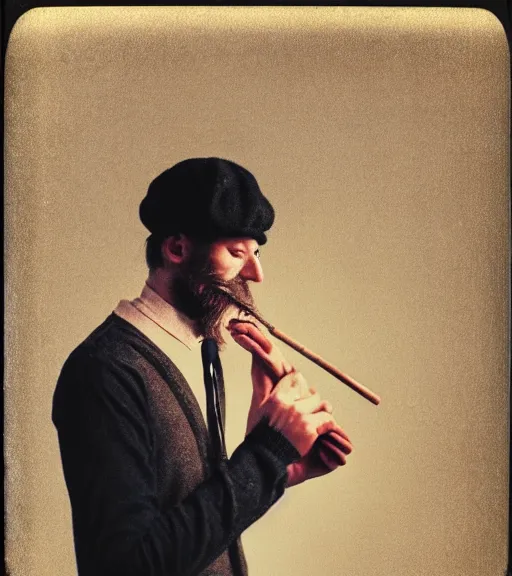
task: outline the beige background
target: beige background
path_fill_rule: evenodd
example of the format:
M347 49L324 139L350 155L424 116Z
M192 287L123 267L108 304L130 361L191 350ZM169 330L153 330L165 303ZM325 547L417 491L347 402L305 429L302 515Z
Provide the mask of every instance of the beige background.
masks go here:
M506 567L508 487L507 464L509 232L508 191L509 56L504 31L489 11L465 9L346 8L49 8L32 10L21 18L10 37L6 67L6 303L7 367L6 375L7 559L12 576L75 575L69 504L62 473L56 434L50 419L52 393L61 365L71 350L124 298L138 295L146 275L143 255L146 232L138 220L138 204L153 176L186 156L215 155L231 158L252 170L278 214L261 255L267 280L253 292L267 318L382 396L377 408L307 361L287 351L309 379L334 404L336 413L356 448L346 468L293 489L243 536L252 576L331 574L343 576L497 576ZM243 436L250 393L248 356L232 346L224 354L228 399L228 447L232 451Z

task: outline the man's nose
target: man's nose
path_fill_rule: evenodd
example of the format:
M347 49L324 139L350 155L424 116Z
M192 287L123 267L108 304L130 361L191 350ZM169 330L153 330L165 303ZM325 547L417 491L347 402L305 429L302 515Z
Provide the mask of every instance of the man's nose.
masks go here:
M240 273L240 275L244 280L256 282L262 282L264 277L261 263L259 259L254 255L250 260L248 260Z

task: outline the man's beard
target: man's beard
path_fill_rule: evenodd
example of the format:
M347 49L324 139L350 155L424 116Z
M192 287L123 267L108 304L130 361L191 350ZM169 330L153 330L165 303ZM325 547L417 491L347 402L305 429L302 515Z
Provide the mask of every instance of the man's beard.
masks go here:
M222 333L223 323L230 309L237 308L241 312L240 307L234 304L233 299L241 304L247 309L256 310L253 297L247 282L239 277L229 281L221 280L214 274L206 249L196 248L190 260L182 265L179 271L171 280L169 287L170 296L175 307L197 323L197 329L204 337L214 339L221 349L225 343Z

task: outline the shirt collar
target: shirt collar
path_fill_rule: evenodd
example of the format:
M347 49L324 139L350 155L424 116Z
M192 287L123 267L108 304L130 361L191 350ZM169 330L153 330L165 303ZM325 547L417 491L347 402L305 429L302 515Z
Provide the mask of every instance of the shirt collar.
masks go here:
M133 305L142 305L145 310L141 310L162 328L184 344L189 348L193 348L200 344L203 339L202 335L198 334L195 322L171 305L149 286L146 282L141 293L140 297L133 301Z

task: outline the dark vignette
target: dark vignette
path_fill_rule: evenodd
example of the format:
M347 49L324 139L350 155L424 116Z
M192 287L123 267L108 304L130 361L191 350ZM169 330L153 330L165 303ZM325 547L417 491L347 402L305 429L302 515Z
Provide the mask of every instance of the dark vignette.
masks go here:
M271 6L360 6L393 7L403 6L418 7L462 7L483 8L493 13L501 23L506 34L510 50L512 34L512 0L478 0L474 1L462 0L424 0L372 1L364 0L359 2L341 1L311 3L307 2L271 2L267 1L239 3L221 2L197 3L205 6L244 5ZM77 1L55 0L51 1L37 0L0 0L0 37L2 49L1 69L2 73L2 112L0 123L2 134L1 144L2 158L4 158L4 118L3 107L5 92L4 71L5 57L9 36L18 18L30 9L38 7L92 6L137 5L142 5L146 3L127 1L119 2L103 0ZM509 477L509 520L508 559L506 572L503 576L512 576L512 473ZM512 442L510 426L510 416L512 412L512 397L509 392L509 463L512 463ZM158 6L170 6L187 4L180 2L173 3L156 1L147 4ZM3 469L5 477L4 438L2 433L1 443ZM5 272L4 267L4 251L2 251L2 285L4 285ZM1 547L2 555L5 559L5 529ZM0 321L4 326L4 305L0 312ZM5 527L5 512L4 491L2 491L2 501L4 513L4 529ZM10 576L4 561L3 566L3 576ZM5 357L4 338L2 338L1 349L3 359ZM4 430L4 410L2 409L0 416L2 426ZM512 375L509 371L509 391L512 385ZM4 182L2 178L2 201L4 198ZM2 216L4 216L4 202L2 202ZM2 369L3 382L5 377L4 369ZM4 407L2 386L2 408ZM509 310L512 306L512 302L509 302ZM5 248L5 237L3 233L3 239Z

